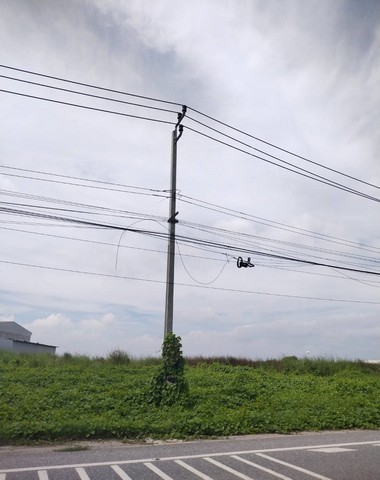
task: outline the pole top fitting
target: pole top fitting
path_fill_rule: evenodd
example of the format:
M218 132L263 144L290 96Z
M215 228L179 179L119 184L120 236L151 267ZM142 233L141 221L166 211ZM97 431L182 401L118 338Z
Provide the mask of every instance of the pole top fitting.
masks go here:
M176 128L178 127L185 116L187 111L187 107L188 106L184 105L182 107L182 113L178 113L177 124L176 123Z

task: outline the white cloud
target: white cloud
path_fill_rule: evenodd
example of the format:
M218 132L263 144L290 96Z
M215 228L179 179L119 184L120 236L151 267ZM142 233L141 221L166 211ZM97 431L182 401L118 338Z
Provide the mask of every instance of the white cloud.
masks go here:
M109 313L105 315L104 315L99 319L90 319L82 320L80 323L80 327L85 329L87 330L98 331L103 330L106 328L112 328L112 326L115 322L115 319L113 314Z
M68 327L72 327L72 323L70 319L66 318L63 314L52 314L45 318L40 318L33 321L28 327L35 328L43 330L49 330L53 329L55 330L60 329L64 329Z
M159 353L160 345L160 337L146 334L136 335L136 320L116 318L113 313L107 313L98 317L85 318L77 315L75 320L62 314L52 314L45 318L38 319L23 325L33 333L33 342L52 344L58 346L57 352L61 354L67 352L94 356L99 355L105 355L118 348L136 356L146 356Z

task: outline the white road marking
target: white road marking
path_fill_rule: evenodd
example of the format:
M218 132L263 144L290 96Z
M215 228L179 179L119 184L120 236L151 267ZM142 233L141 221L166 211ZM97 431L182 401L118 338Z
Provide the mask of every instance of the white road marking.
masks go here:
M39 470L38 472L39 480L48 480L48 474L46 470Z
M6 478L6 474L4 473L0 473L0 480L5 480Z
M217 461L212 458L208 457L204 458L204 459L224 470L244 480L255 480L251 477L249 477L244 474L233 469L232 468Z
M119 475L122 480L133 480L123 471L120 466L116 465L112 465L111 468Z
M256 453L256 455L269 460L280 464L309 475L320 480L332 480L332 479L308 470L290 463L280 460L264 454L260 453Z
M175 462L188 470L198 476L203 480L214 480L209 476L203 473L191 466L180 460L175 460Z
M353 442L348 443L317 445L306 445L294 447L285 447L262 449L235 451L228 451L208 454L208 457L216 457L236 455L255 454L279 452L297 451L321 448L338 447L344 447L364 445L378 445L380 441L375 441ZM0 469L0 474L27 472L42 470L59 470L71 468L80 468L104 466L111 466L115 464L115 461L109 461L105 462L90 463L74 464L56 465L33 467L28 467L5 469ZM159 459L162 461L172 461L184 459L203 458L205 454L184 455L180 455L171 457L163 457ZM117 464L122 465L143 463L150 462L154 462L156 458L147 458L145 459L125 460L116 462Z
M157 467L151 463L149 462L143 464L146 466L164 480L173 480L172 478L163 472Z
M81 480L90 480L90 479L85 470L83 469L85 468L76 468L76 470Z
M243 458L236 455L234 455L230 457L238 460L256 468L264 471L283 480L293 480L291 478L279 473L255 463Z
M355 449L351 449L338 447L329 447L327 448L321 448L315 449L311 449L309 450L315 452L330 453L337 453L351 451L356 451Z

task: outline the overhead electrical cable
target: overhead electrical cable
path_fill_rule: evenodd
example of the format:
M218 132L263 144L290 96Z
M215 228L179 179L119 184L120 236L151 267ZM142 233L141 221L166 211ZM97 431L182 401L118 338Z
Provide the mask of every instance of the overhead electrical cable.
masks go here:
M115 186L134 189L141 190L158 193L168 193L168 189L156 189L148 187L144 187L106 181L102 180L85 178L83 177L73 176L43 171L39 170L35 170L17 167L1 164L0 167L1 168L19 171L42 175L51 176L68 179L105 185Z
M243 149L221 140L214 137L198 130L192 128L187 125L186 124L184 128L204 137L235 150L263 161L283 169L299 175L338 189L367 199L376 202L380 202L380 198L374 197L334 181L308 171L299 167L292 165L296 168L300 170L300 171L285 166L272 161L260 156L254 154Z
M359 304L365 304L380 305L380 302L355 300L349 299L340 299L316 297L308 296L285 294L236 289L227 288L185 283L175 282L175 286L181 286L193 288L202 288L219 291L250 294L287 298L292 298L306 300L337 302ZM0 263L17 266L42 269L53 271L58 271L62 272L79 274L91 276L95 276L119 279L161 284L166 284L166 281L144 278L134 277L119 275L94 272L72 269L48 266L36 264L30 264L19 262L4 260L0 259Z
M77 208L63 209L74 213L79 213L93 215L104 215L121 218L143 218L153 220L166 221L166 217L158 216L154 216L150 214L143 213L95 205L69 201L61 199L54 198L6 190L0 190L0 197L2 195L31 200L38 203L32 204L0 201L0 204L27 207L35 209L47 209L59 211L63 211L61 208L43 205L39 205L42 203L64 205ZM85 211L81 210L81 211L77 209L86 209Z
M167 255L167 251L149 248L138 247L134 246L102 241L68 236L66 235L62 235L52 234L44 232L38 232L29 230L12 228L8 227L0 226L0 229L15 232L28 234L63 240L68 240L105 246L116 247L141 251L147 252L158 253ZM182 257L194 258L196 259L214 261L221 262L225 262L225 258L206 257L206 256L183 253L181 253ZM217 252L218 255L225 255ZM336 276L336 278L342 278L337 276Z
M120 112L99 108L72 103L44 97L33 95L2 89L0 89L0 92L6 93L28 98L59 104L83 109L105 113L137 119L149 121L171 125L175 125L176 121L170 121L154 118L136 115Z
M158 107L141 104L126 101L92 94L87 93L55 86L34 82L13 77L6 76L0 74L0 78L2 78L27 84L42 87L64 92L83 96L98 99L109 101L130 106L133 106L150 109L164 112L177 114L176 110L171 110Z
M125 190L116 188L104 187L96 185L88 185L65 181L46 178L41 178L28 176L6 172L1 175L10 176L16 178L22 178L30 180L34 180L44 182L60 184L65 185L75 186L100 190L114 191L118 192L131 194L145 196L152 196L164 198L168 198L168 193L164 194L164 192L160 193L155 193L149 192L149 193L137 191Z
M273 269L283 271L316 276L320 276L339 279L342 280L350 280L359 281L361 280L356 278L348 275L343 276L341 275L335 275L317 272L313 272L292 268L285 267L283 266L262 264L256 261L256 266L261 266L261 267ZM366 283L367 285L372 286L372 284L380 284L380 281L371 280L367 280Z
M207 282L201 281L195 278L190 272L183 259L183 256L178 243L177 241L177 247L181 262L184 269L188 276L194 281L199 284L204 285L210 285L219 279L226 267L229 262L230 259L228 255L226 255L226 259L225 263L222 267L221 269L215 277L208 281Z
M79 214L94 215L105 215L105 213L97 211L94 212L86 210L84 211L81 210L56 207L42 205L35 205L20 203L10 202L6 202L0 201L0 213L2 210L1 205L9 205L12 207L26 207L34 209L32 212L37 212L40 210L46 211L47 210L55 212L63 212ZM107 217L113 217L126 219L130 219L142 221L142 220L146 221L149 220L153 221L166 222L166 217L158 216L154 216L150 214L145 214L137 212L130 212L126 211L120 214L107 213Z
M191 229L213 234L242 244L250 244L254 241L260 240L260 242L273 243L295 248L317 252L331 254L344 257L371 262L380 263L380 259L349 253L342 252L334 250L317 247L310 245L305 245L297 243L274 239L267 237L232 231L204 225L191 223L193 222L180 221L180 225L183 225ZM288 253L293 251L284 249L283 251ZM261 247L265 249L268 247Z
M343 272L338 272L347 279L358 282L359 283L376 288L380 288L380 286L374 285L368 282L363 281L359 279L354 278L349 275L348 275ZM332 268L333 271L336 269Z
M146 96L130 93L123 91L102 87L87 83L79 82L67 79L60 77L43 74L36 72L24 69L22 69L2 64L0 64L0 68L3 68L28 74L45 78L47 78L75 85L82 86L95 89L128 96L156 102L179 106L182 106L182 104L174 102Z
M242 248L227 244L224 244L207 240L179 235L177 235L176 240L184 244L190 244L204 246L254 255L305 264L317 266L329 267L341 270L376 275L380 275L380 272L372 270L354 268L336 265L330 263L320 262L304 259L260 251L253 249ZM118 230L141 234L156 238L167 240L168 233L159 232L148 230L129 228L121 226L96 222L69 217L63 217L56 215L51 215L17 209L3 208L0 209L4 213L27 216L41 218L48 220L59 220L64 222Z
M380 186L371 183L360 179L356 177L349 175L337 170L320 163L312 160L286 149L248 133L229 124L219 120L213 117L193 108L188 105L188 109L200 115L241 134L251 138L267 145L285 153L322 168L343 176L352 180L359 182L377 189L380 189ZM188 115L187 118L191 118Z
M314 252L320 252L367 262L379 262L379 260L361 255L355 255L334 250L328 249L268 238L260 236L218 228L181 220L180 225L200 231L213 234L219 237L226 238L234 242L235 247L239 247L244 244L249 246L254 242L260 241L260 246L263 251L285 254L299 255L299 252L287 249L275 250L264 245L264 243L284 245L297 249L310 250ZM90 215L104 215L122 218L127 218L141 221L141 219L165 222L166 218L141 213L103 207L75 202L71 202L55 199L27 194L21 194L6 191L6 193L16 196L19 196L38 201L43 200L49 202L57 203L86 209L96 210L95 212L86 210L80 210L72 208L61 208L10 202L0 202L4 205L31 208L35 211L43 210L47 209L60 212ZM309 255L309 256L320 259L326 257L322 257L315 255ZM355 263L356 266L362 266ZM109 212L116 212L114 214Z
M317 232L308 230L256 216L209 202L204 201L178 192L177 200L209 210L250 221L270 227L329 242L352 247L372 252L380 252L380 248L373 247L363 244ZM13 167L6 165L0 165L0 168L8 169L25 172L75 180L105 185L115 186L139 190L146 192L151 192L154 196L165 197L171 193L166 189L156 189L125 184L97 180L48 172L44 171ZM27 194L6 190L0 190L0 194L30 198L38 200L81 206L92 208L105 209L105 207L91 205L79 204L76 202L72 202ZM86 187L86 185L67 182L68 185L81 186ZM111 211L124 212L123 210L115 209L106 209ZM125 192L124 190L114 189L110 191L116 191ZM25 178L35 179L35 177L27 177ZM129 191L125 193L135 193ZM180 223L187 223L182 221Z
M38 232L29 230L0 226L0 229L8 231L39 236L62 240L67 240L112 247L117 247L118 243L107 242L63 235L52 234L44 232ZM380 283L373 280L368 280L364 282L357 278L346 275L342 277L342 275L334 275L322 273L306 271L293 268L288 268L283 266L275 265L274 263L268 264L259 260L257 260L255 264L260 267L269 268L282 271L287 271L316 276L320 276L332 278L336 278L342 280L351 280L360 282L370 286L377 286L373 284ZM207 257L205 256L188 254L180 252L181 257L193 258L203 260L222 262L226 265L226 259L224 258ZM167 251L121 244L119 248L129 249L147 252L158 253L167 255Z
M255 150L280 162L290 165L298 170L286 169L294 173L302 174L304 172L303 176L314 179L326 184L373 201L380 201L380 199L366 194L316 174L284 160L271 154L239 140L211 126L192 117L187 116L188 119L195 122L200 125L243 145ZM221 121L194 108L188 106L188 109L201 116L216 123L255 140L321 168L380 190L380 186L376 185L309 159L248 133L229 124ZM26 74L40 77L79 86L85 87L132 97L176 106L183 106L180 103L168 101L152 97L134 94L128 92L102 87L88 83L78 82L60 77L48 75L24 69L13 67L8 65L0 64L0 68L2 68ZM94 95L78 91L9 76L5 75L0 75L4 79L21 82L35 86L57 90L72 94L76 94L99 99L127 104L143 108L150 108L171 113L177 113L175 111L161 108L149 105L139 104L124 101L108 97ZM28 95L18 92L6 90L0 90L5 93L25 96L31 98L36 98L41 100L50 101L67 105L121 115L152 121L164 123L173 124L164 120L144 117L92 107L86 106L50 99ZM187 126L187 128L218 142L247 154L248 152L244 151ZM285 168L279 164L257 156L256 157L280 167ZM311 176L305 174L307 173L311 174Z
M187 115L185 121L190 120L201 125L202 126L207 128L218 134L227 138L239 144L249 148L258 152L266 156L284 164L290 166L315 177L326 181L331 183L331 187L335 185L347 189L351 190L350 187L345 186L337 182L328 179L322 176L303 168L298 166L279 157L271 154L255 147L221 131L205 124ZM355 178L340 172L334 170L335 173L339 173L344 176L361 182L374 187L380 189L380 187L372 184L368 184L368 182L361 181ZM264 161L268 161L266 159L259 156L254 157ZM213 137L208 137L208 138L219 141ZM269 162L269 163L280 166L274 162ZM327 167L324 167L329 170L331 170ZM352 189L352 192L357 191ZM320 166L319 164L316 165Z
M126 230L133 231L131 229L106 223L95 222L91 220L78 217L66 217L56 214L50 214L39 211L39 209L46 210L52 209L59 212L66 212L78 214L84 213L87 214L94 214L94 212L83 212L72 209L63 209L55 207L39 206L30 206L35 210L24 210L2 206L0 201L0 213L19 215L31 217L42 218L48 220L56 220L71 223L75 223L92 226L122 230ZM129 214L122 217L127 219L138 220L166 221L166 217L154 216L136 212L124 212Z
M253 215L216 204L185 195L181 193L178 197L178 200L195 206L220 213L237 218L264 225L270 227L309 237L318 239L333 243L349 246L376 253L380 252L380 248L374 247L364 244L355 242L348 240L309 230L274 221Z

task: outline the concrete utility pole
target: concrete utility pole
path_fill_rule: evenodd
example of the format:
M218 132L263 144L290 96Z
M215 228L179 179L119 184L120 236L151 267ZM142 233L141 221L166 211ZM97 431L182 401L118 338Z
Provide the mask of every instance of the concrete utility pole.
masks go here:
M178 213L176 210L176 181L177 159L177 143L181 136L183 131L183 125L180 124L186 113L187 108L183 105L182 112L178 114L178 120L172 135L171 168L171 195L169 211L169 217L168 221L169 225L169 234L168 243L167 264L166 292L165 315L164 336L173 332L173 314L174 292L174 279L175 257L175 226L178 221L175 217Z

